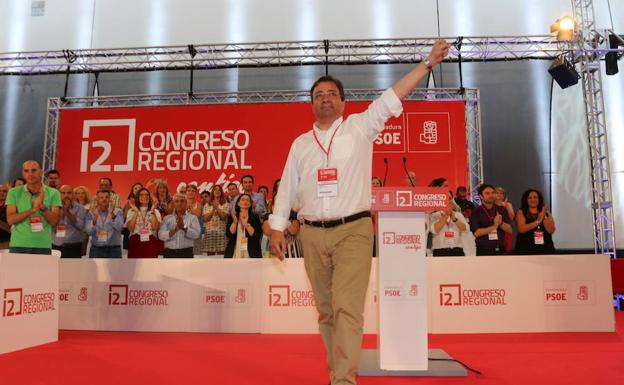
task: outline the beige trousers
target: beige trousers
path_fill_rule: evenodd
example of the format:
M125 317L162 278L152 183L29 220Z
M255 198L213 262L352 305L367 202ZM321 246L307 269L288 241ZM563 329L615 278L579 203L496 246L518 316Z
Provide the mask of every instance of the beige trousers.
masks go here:
M319 330L327 352L327 361L332 385L355 384L361 349L365 298L369 281L372 260L373 228L371 218L363 218L328 229L303 225L300 233L306 271L312 286L319 315Z

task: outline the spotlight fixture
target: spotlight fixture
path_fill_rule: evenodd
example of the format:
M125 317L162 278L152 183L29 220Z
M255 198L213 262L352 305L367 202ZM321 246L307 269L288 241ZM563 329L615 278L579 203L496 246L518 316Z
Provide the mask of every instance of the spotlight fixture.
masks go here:
M548 71L561 88L564 89L573 85L577 84L580 77L573 64L566 59L564 55L561 55L555 59L548 70Z
M564 41L569 42L573 40L574 34L576 29L576 25L575 21L572 17L568 16L563 17L559 18L550 26L551 33L556 33L556 39L559 41Z

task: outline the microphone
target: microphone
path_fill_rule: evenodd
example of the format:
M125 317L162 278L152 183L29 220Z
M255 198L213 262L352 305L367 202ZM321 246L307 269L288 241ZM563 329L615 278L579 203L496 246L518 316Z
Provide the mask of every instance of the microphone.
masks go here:
M404 170L408 179L412 188L413 187L415 186L414 181L409 172L407 168L407 161L406 157L404 157L402 158Z
M385 169L383 181L383 186L386 186L386 182L388 170L388 159L384 157L383 160L385 164Z

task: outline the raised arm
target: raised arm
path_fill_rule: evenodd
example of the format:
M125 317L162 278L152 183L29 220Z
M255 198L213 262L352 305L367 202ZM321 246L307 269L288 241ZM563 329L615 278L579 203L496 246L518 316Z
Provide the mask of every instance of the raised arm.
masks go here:
M427 59L422 61L406 75L394 84L392 88L401 101L414 90L418 84L430 71L433 67L441 62L448 54L449 46L446 41L440 39L435 42Z

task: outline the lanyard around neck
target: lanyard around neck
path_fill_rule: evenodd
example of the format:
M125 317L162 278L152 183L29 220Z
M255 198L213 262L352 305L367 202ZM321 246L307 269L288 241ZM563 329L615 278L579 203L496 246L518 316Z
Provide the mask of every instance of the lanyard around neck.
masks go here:
M329 166L329 156L333 142L335 136L344 121L343 120L336 128L330 139L330 142L327 151L321 143L317 136L316 131L313 130L313 135L318 145L326 156L326 166Z

